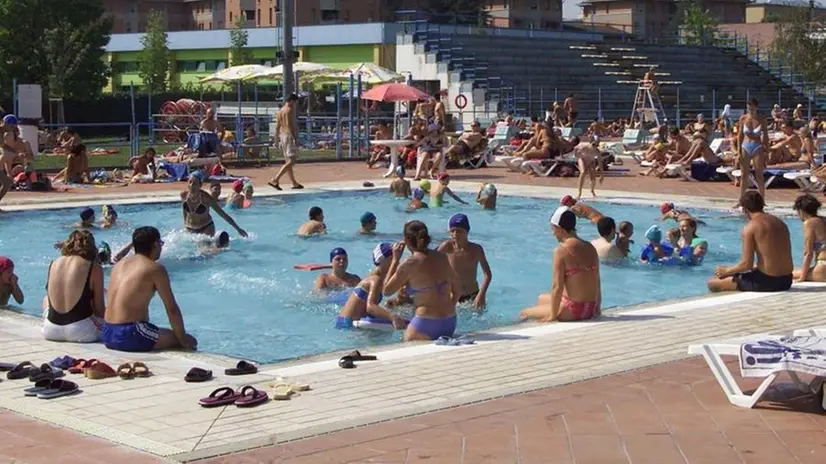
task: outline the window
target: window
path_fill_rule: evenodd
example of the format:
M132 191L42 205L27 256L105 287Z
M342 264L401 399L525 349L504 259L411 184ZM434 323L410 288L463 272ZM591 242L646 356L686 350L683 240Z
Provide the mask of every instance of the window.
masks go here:
M317 12L315 8L312 8L311 11L311 15L312 21L314 24L317 20Z
M216 70L219 71L224 69L227 67L227 63L224 61L220 61L217 63Z
M196 69L194 69L198 72L206 72L206 62L204 61L198 61L196 65Z
M274 25L273 20L273 9L269 9L269 23L270 25Z
M339 11L337 10L321 10L321 20L322 22L326 22L337 21L339 18Z
M124 28L125 32L130 33L132 31L131 24L127 22L126 24L125 22L125 26Z
M233 14L231 10L229 13L229 22L232 23L233 21Z
M261 26L260 25L260 20L261 16L260 13L260 9L258 9L256 15L257 21L257 25Z
M208 28L211 29L212 29L212 24L211 20L208 24Z
M274 10L277 12L280 12L281 9L280 4L280 0L275 0Z
M246 20L249 21L255 21L256 19L256 17L255 10L246 10L245 12Z

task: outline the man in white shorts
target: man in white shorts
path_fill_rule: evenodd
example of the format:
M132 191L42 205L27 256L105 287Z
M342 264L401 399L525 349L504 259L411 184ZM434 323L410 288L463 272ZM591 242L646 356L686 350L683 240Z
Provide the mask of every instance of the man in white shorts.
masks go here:
M298 128L296 114L296 109L298 98L297 94L292 94L287 97L284 105L277 114L276 119L276 133L285 158L285 163L281 168L274 179L270 180L268 184L277 190L282 190L278 182L285 173L293 184L293 189L303 189L303 186L296 181L293 170L297 155Z

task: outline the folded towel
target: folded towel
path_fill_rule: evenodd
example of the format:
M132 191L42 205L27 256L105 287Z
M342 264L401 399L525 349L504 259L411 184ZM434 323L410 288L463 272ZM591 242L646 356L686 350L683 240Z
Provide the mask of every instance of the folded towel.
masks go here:
M740 361L741 373L743 377L763 377L784 371L791 371L819 377L826 377L826 339L819 337L807 336L803 337L786 337L779 339L771 339L741 344Z

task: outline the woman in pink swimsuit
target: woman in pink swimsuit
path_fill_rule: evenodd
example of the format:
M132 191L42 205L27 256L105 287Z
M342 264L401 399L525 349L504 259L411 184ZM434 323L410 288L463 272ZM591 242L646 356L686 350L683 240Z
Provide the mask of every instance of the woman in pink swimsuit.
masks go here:
M524 310L520 316L520 320L534 319L539 322L568 321L577 321L589 319L600 315L601 301L602 297L599 270L599 259L597 251L590 243L579 238L576 234L576 216L568 207L562 206L556 210L551 219L551 224L554 235L561 244L554 252L553 275L553 286L550 294L539 295L538 305Z

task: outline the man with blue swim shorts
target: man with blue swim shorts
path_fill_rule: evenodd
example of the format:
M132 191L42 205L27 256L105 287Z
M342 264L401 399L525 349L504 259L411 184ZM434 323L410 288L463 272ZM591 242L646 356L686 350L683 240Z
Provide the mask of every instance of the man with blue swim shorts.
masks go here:
M193 349L197 348L197 339L186 333L182 314L172 291L169 276L165 267L157 263L163 246L159 231L153 227L140 227L132 234L132 245L135 255L118 262L113 269L110 280L102 339L106 348L128 352L146 352L176 348ZM149 303L157 292L164 304L172 330L158 327L149 322Z

